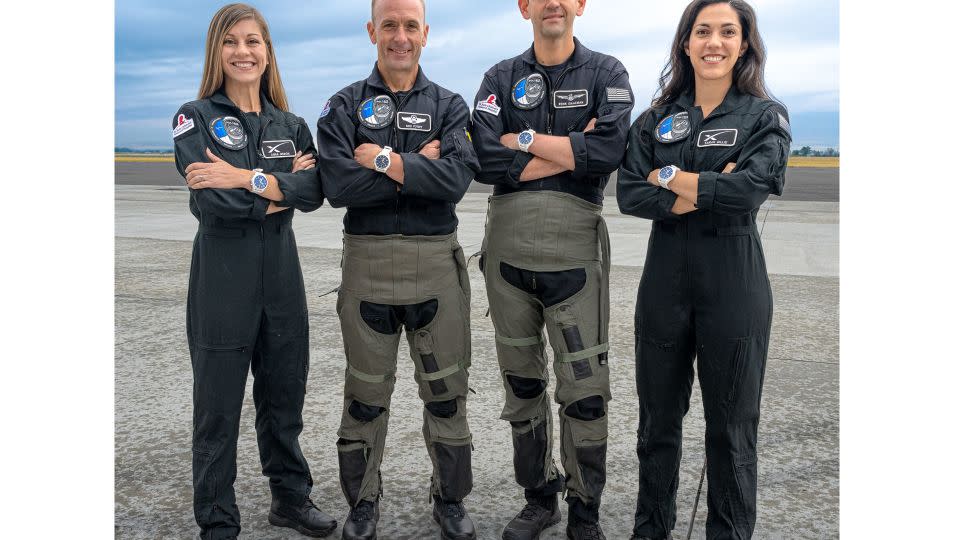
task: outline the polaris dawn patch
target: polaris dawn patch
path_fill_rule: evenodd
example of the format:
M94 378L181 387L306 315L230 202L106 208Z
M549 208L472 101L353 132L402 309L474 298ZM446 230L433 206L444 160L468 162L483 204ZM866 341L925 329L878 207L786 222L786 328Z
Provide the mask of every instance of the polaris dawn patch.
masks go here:
M658 141L665 144L674 143L685 139L690 133L690 125L688 112L684 111L676 113L665 118L659 122L655 129L655 136Z
M554 107L559 109L564 108L580 108L589 106L589 92L585 89L579 90L558 90L553 93L553 103Z
M357 112L359 120L366 126L373 129L381 129L388 126L393 122L396 111L392 99L386 95L381 95L369 98L363 101L359 107Z
M401 130L419 131L428 132L432 130L432 119L431 115L423 113L407 112L400 112L397 116L397 128Z
M266 159L273 159L290 158L295 156L296 152L295 143L291 140L278 140L276 141L263 141L260 146L261 155Z
M511 94L512 101L515 106L520 109L527 110L532 109L540 105L544 99L546 92L546 87L543 76L538 73L533 73L524 78L517 81L514 85Z
M701 131L698 136L697 146L702 148L716 146L734 146L737 140L738 129L715 129Z
M240 121L237 118L230 116L215 118L210 124L209 128L211 133L218 144L230 150L240 150L246 147L248 142L247 136Z

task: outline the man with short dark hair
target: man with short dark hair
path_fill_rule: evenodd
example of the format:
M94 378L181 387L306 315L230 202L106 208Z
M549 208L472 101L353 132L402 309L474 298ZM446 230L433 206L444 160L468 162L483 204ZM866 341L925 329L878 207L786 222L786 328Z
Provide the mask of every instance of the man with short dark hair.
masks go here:
M521 55L501 62L486 72L478 94L473 118L476 146L482 169L476 181L496 186L489 205L481 266L484 273L506 401L501 417L511 422L516 480L523 487L527 504L502 532L505 540L535 540L544 529L561 521L557 494L564 489L569 507L567 538L576 539L604 539L599 523L599 504L606 477L607 403L610 399L607 358L609 305L609 239L601 213L604 187L624 154L633 100L627 72L618 59L589 50L573 37L573 22L585 9L586 0L518 0L519 12L533 25L534 45ZM557 384L555 398L560 405L560 446L564 477L552 460L552 412L546 391L548 376L543 335L545 324L554 355Z
M457 241L455 208L479 167L469 131L469 110L462 97L428 80L418 65L429 32L422 0L375 0L367 32L377 48L377 62L370 76L339 91L325 106L318 121L318 164L326 197L333 207L347 207L344 224L343 278L337 304L346 356L343 411L337 444L342 488L351 508L343 529L344 540L375 540L382 490L380 477L401 329L405 327L423 407L423 432L432 465L433 518L440 524L442 539L465 540L476 538L475 528L461 501L472 490L471 435L465 414L470 353L470 286L463 252Z

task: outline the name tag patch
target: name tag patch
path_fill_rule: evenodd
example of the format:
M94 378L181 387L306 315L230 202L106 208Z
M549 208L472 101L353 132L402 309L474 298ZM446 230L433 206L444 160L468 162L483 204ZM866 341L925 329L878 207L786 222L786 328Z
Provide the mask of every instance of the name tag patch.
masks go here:
M716 129L712 130L704 130L699 133L697 146L702 148L716 146L734 146L736 142L738 133L738 129Z
M401 112L397 116L397 127L401 130L407 130L428 132L432 130L432 119L431 115L423 113Z
M260 148L262 156L266 159L277 159L294 157L296 153L296 149L292 140L279 140L275 141L262 141Z
M589 103L589 92L585 89L580 90L558 90L553 93L553 104L555 108L578 108L587 107Z

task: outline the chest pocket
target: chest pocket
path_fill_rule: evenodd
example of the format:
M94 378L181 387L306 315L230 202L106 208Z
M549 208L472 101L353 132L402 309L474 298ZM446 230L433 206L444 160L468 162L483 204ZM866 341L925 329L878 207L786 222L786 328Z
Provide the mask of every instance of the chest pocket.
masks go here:
M721 172L728 162L736 162L749 134L743 127L731 128L725 128L721 126L707 126L691 133L689 143L691 155L695 157L696 171L708 171Z
M595 93L590 89L579 87L577 88L563 89L554 91L552 97L555 112L554 133L558 135L564 135L574 132L583 131L591 119L597 117L597 105Z

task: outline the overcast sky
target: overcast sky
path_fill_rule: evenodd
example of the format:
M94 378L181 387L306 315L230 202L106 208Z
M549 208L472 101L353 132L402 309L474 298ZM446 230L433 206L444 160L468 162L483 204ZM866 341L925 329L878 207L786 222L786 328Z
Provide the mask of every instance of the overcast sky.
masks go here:
M201 76L205 35L211 16L225 3L200 0L171 0L165 1L117 0L115 29L116 147L171 148L170 119L182 103L195 99ZM768 50L767 82L774 95L786 104L791 113L795 145L839 147L839 0L752 0L759 17L759 28ZM285 88L293 111L313 127L326 100L339 89L370 74L377 53L366 35L365 24L369 17L369 1L321 0L250 2L262 12L269 23ZM426 75L436 82L461 94L471 106L484 71L500 60L517 55L532 43L530 23L521 18L515 0L427 0L427 21L432 30L420 61ZM652 99L678 21L687 1L589 0L584 16L576 21L575 34L587 47L618 57L628 69L638 103L633 115L638 115Z

